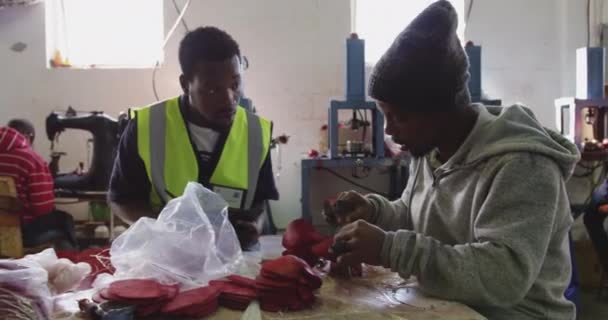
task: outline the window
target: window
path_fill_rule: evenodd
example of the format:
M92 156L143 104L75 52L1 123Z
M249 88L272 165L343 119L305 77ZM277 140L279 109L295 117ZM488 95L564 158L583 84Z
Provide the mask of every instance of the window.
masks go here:
M163 59L162 49L164 33L163 0L46 0L46 26L47 60L49 67L98 68L138 68L153 67Z
M352 5L353 29L361 38L365 40L365 58L367 63L375 64L381 56L390 46L398 34L423 10L435 0L353 0ZM459 18L458 34L462 43L464 38L464 28L465 24L464 19L464 0L449 0L457 11Z

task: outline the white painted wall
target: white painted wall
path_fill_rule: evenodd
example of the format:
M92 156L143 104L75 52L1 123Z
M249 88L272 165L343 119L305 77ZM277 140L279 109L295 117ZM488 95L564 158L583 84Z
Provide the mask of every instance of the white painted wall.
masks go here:
M318 129L326 120L326 108L331 98L343 96L344 70L344 42L350 30L349 0L270 0L260 1L212 0L194 1L185 17L190 26L215 25L225 29L235 37L250 60L251 66L245 76L247 95L253 99L260 113L275 121L275 134L286 133L293 138L283 150L283 168L278 183L282 200L273 205L278 224L283 225L291 218L300 215L300 174L299 161L306 150L318 146ZM585 1L561 0L477 0L474 4L465 37L483 46L483 88L490 97L503 99L504 103L522 102L530 107L545 126L554 127L553 98L574 94L574 65L575 49L585 44ZM103 110L114 116L128 107L141 106L154 101L151 85L152 70L49 70L45 69L44 9L41 4L30 8L19 8L0 11L0 123L17 116L32 119L40 132L36 147L43 154L48 154L49 142L43 137L44 119L52 109L70 105L83 110ZM177 78L180 73L176 55L178 43L184 32L181 25L168 45L166 63L156 72L160 98L180 94ZM84 160L85 137L71 132L61 137L61 148L70 154L62 163L64 170L75 167L78 161ZM171 3L166 1L166 25L167 30L177 15ZM23 53L12 52L9 48L18 40L29 45Z
M344 54L344 42L350 32L350 19L349 0L320 1L275 0L255 1L215 0L210 1L193 1L185 18L190 26L215 25L228 31L240 43L243 53L248 56L251 66L245 76L247 95L253 99L260 113L275 122L274 134L286 133L293 138L283 150L283 168L278 184L281 194L281 201L275 204L275 212L284 218L276 218L281 226L300 213L300 186L299 161L303 152L318 144L318 130L326 118L326 108L331 97L343 96ZM151 85L152 70L47 70L45 66L44 9L43 5L0 11L0 122L4 123L11 117L25 117L33 120L40 134L34 146L43 154L48 154L49 142L43 136L45 116L55 108L65 108L70 105L83 110L103 110L114 117L125 108L145 105L154 101ZM180 94L178 79L180 73L177 57L178 44L185 32L181 25L166 49L166 62L157 72L157 82L161 99ZM71 169L84 159L86 137L69 132L61 136L60 148L70 153L62 162L63 170ZM166 31L170 28L177 15L170 1L165 1ZM10 47L18 40L29 45L23 53L11 52Z
M564 78L562 55L564 50L564 37L561 0L538 0L534 1L518 0L484 0L474 2L465 33L466 39L482 46L482 88L489 97L502 99L504 105L521 102L530 107L544 125L554 127L553 100L557 97L567 94L562 85Z
M587 45L587 2L582 0L537 0L533 1L519 0L477 0L474 4L466 29L466 38L482 46L482 87L489 97L502 99L505 106L519 101L532 109L543 125L550 128L556 128L555 119L554 98L574 95L576 90L576 49ZM585 202L593 188L595 182L587 178L572 178L568 184L571 202L581 204ZM591 40L592 45L597 44L597 34L592 32ZM592 17L599 13L593 11L601 6L596 5L592 11ZM597 23L602 19L596 19L591 23Z

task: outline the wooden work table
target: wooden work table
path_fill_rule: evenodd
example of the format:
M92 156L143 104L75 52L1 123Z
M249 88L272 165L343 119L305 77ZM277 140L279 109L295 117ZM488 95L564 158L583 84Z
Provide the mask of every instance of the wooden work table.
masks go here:
M253 320L294 320L315 319L338 320L355 319L378 320L382 319L425 320L437 319L448 320L480 320L485 318L470 308L460 303L445 301L421 296L414 287L403 287L396 290L389 286L384 288L380 287L392 282L398 283L397 274L386 274L379 276L376 280L381 281L380 286L370 285L368 281L355 281L346 286L340 285L338 280L324 279L324 283L318 295L318 300L312 309L296 312L272 313L260 311L255 301L246 312L236 311L220 307L216 313L204 319L217 320L236 320L240 319ZM85 320L73 315L72 317L56 317L55 320L65 320L70 319ZM161 316L157 317L144 319L159 320L168 318Z
M317 301L312 309L296 312L272 313L260 311L256 302L252 303L247 311L243 312L221 308L211 316L206 318L214 320L253 319L282 320L327 319L331 320L360 319L372 320L379 319L428 320L432 319L455 320L468 320L487 319L470 308L460 303L441 300L424 296L417 290L415 281L404 281L396 274L382 268L365 268L363 277L349 280L324 277L322 287L317 294ZM83 319L75 316L70 317L56 317L54 320ZM168 319L162 316L148 319Z
M276 313L260 312L249 310L253 318L243 317L243 313L222 308L209 319L227 320L232 319L253 319L284 320L325 319L330 320L355 319L378 320L382 319L425 320L435 319L450 320L468 320L487 319L467 306L460 303L446 301L423 296L416 288L415 282L406 282L395 273L376 268L373 272L369 272L364 278L348 280L344 279L324 278L322 287L317 295L318 300L312 309L296 312Z

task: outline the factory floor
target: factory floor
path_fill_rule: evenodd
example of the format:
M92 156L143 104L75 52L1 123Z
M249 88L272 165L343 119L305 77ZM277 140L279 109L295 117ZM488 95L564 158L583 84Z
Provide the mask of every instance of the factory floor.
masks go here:
M604 290L603 297L600 299L597 298L597 290L583 289L580 293L580 308L577 320L601 320L608 319L608 289Z

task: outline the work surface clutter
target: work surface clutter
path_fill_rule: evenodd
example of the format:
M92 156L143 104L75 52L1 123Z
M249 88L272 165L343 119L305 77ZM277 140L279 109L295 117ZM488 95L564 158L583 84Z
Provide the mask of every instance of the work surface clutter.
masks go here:
M282 237L274 236L264 239L265 245L260 252L240 255L238 265L224 271L235 273L224 274L199 286L186 285L180 281L165 282L155 278L121 278L112 265L111 248L90 249L83 252L55 252L52 248L17 260L0 260L0 314L3 319L115 319L150 318L165 319L188 318L238 319L247 314L257 319L289 318L294 319L315 317L327 319L347 316L380 319L390 315L399 318L406 316L410 319L430 319L441 314L443 319L459 319L465 315L468 319L484 319L464 305L429 298L417 292L414 280L405 281L390 271L377 267L363 266L355 275L332 267L335 260L331 249L333 238L324 237L307 221L300 219L292 222ZM268 252L265 248L280 248L281 242L291 248L282 252Z

